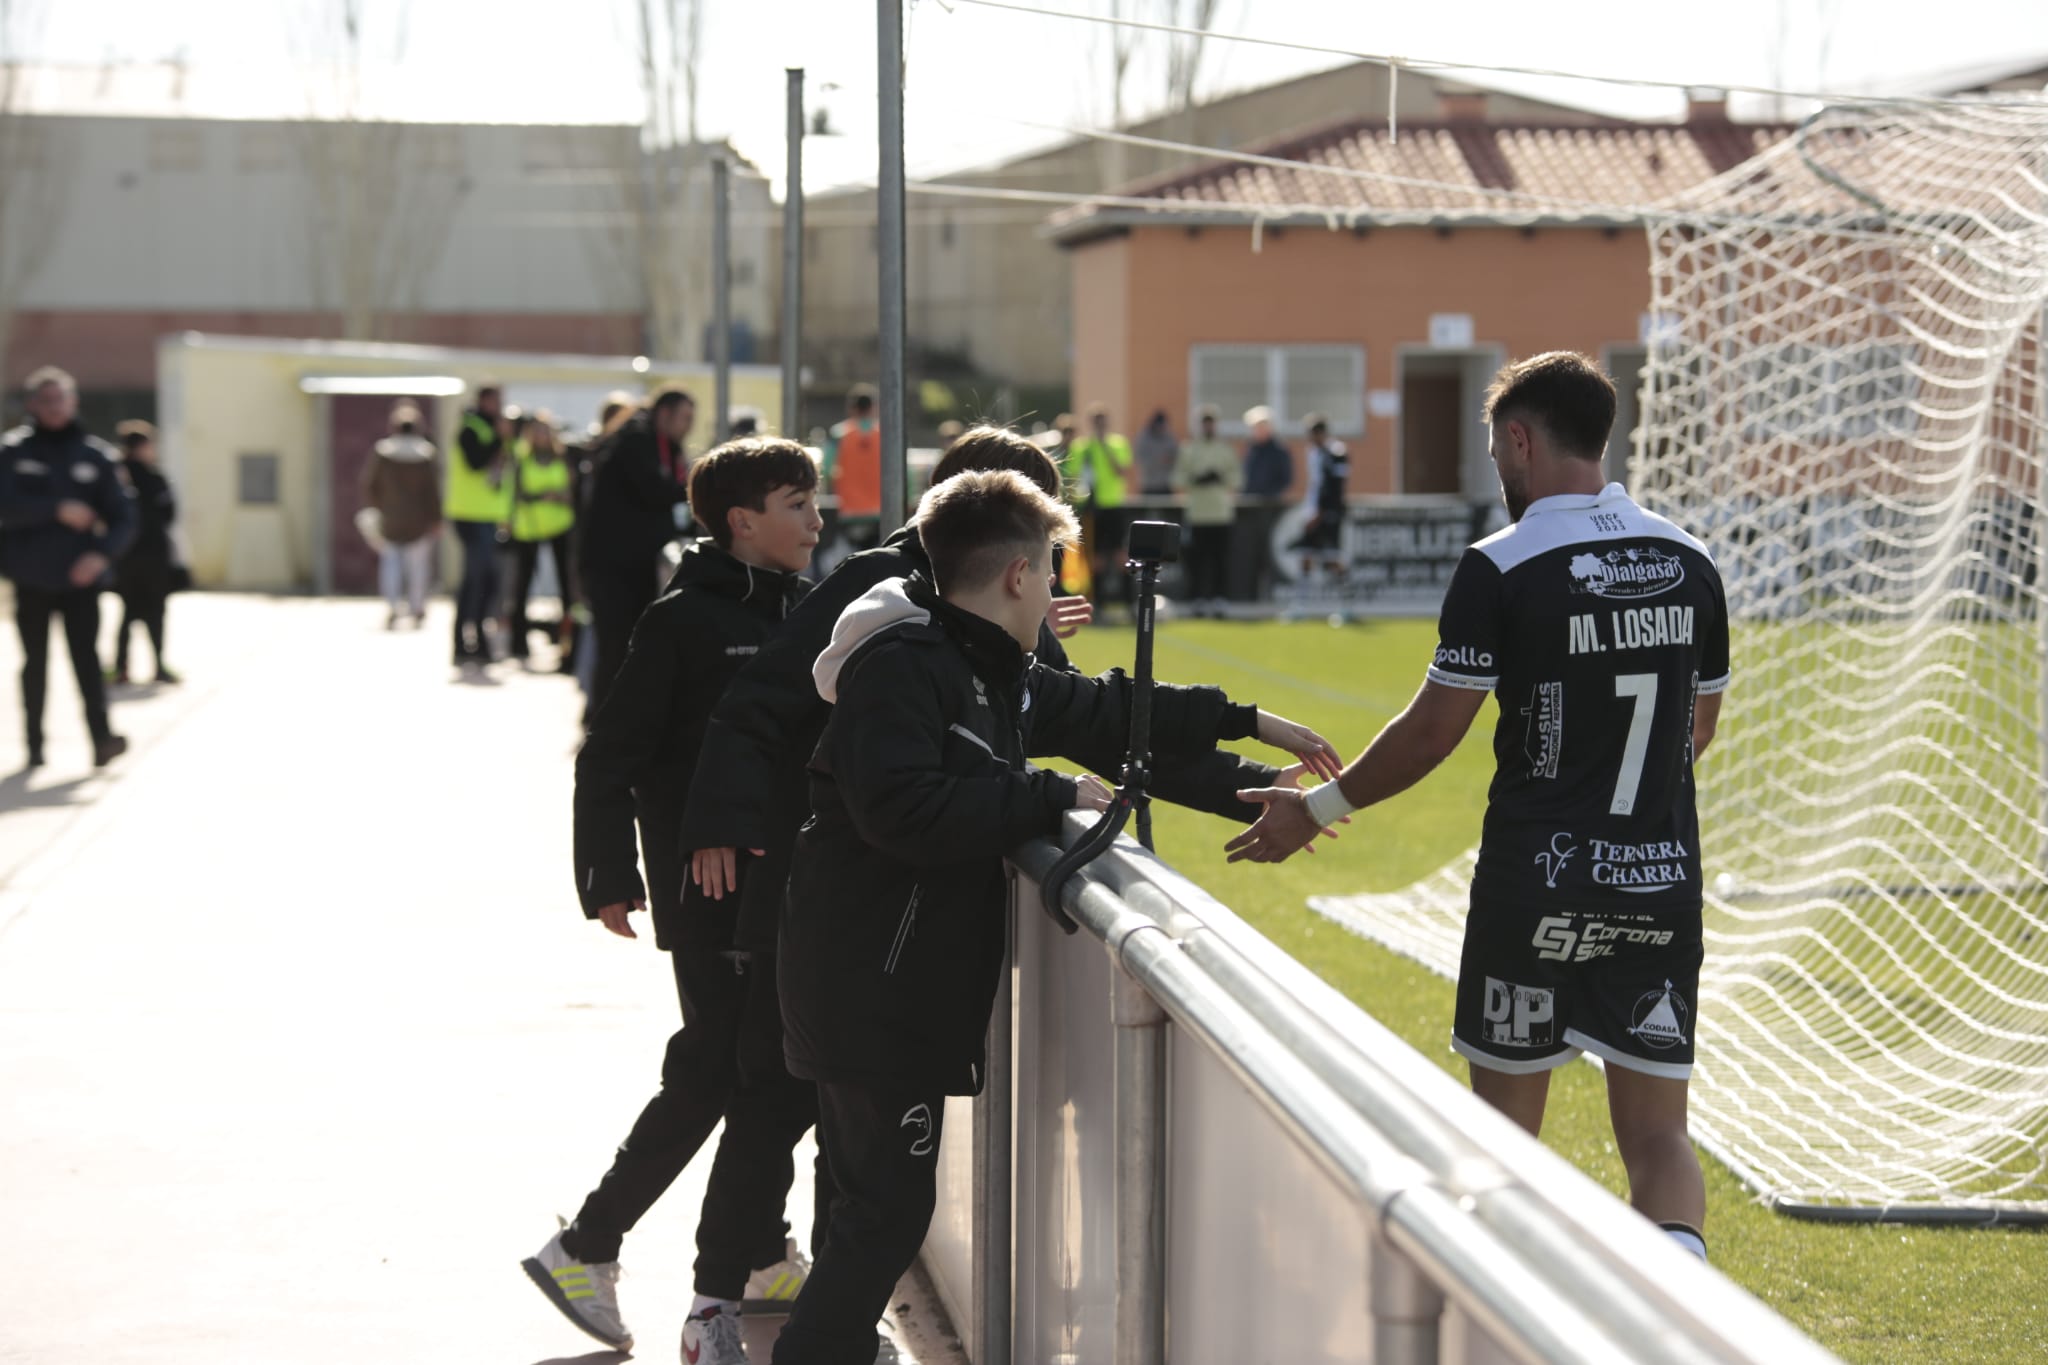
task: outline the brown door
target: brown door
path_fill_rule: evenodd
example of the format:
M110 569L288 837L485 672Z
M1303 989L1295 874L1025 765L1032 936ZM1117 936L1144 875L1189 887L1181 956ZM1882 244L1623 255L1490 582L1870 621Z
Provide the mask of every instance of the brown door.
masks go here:
M1404 377L1402 392L1402 492L1413 494L1438 493L1456 494L1461 491L1460 467L1461 449L1459 423L1463 386L1459 374L1410 373Z
M329 400L330 470L330 535L333 594L374 594L377 590L378 558L357 529L354 516L364 506L363 479L375 442L388 433L391 408L406 395L335 394ZM414 396L408 399L422 411L422 433L436 432L435 398Z

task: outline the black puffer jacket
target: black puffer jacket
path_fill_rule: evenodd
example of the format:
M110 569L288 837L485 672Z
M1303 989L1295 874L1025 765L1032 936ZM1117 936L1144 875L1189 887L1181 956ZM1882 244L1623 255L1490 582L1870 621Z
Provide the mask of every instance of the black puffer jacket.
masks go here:
M693 786L683 822L683 850L723 847L766 850L764 870L784 870L797 832L811 812L801 772L817 746L832 708L819 697L812 670L846 608L878 584L919 572L929 577L929 562L913 524L896 531L882 546L848 557L810 595L772 642L748 665L712 713L699 768L705 780ZM1191 758L1157 755L1152 790L1159 799L1246 822L1259 813L1236 798L1239 790L1273 785L1279 769L1225 751L1209 751ZM772 951L782 902L780 878L759 876L744 891L738 938L742 947ZM1119 780L1125 737L1120 731L1074 761L1114 781ZM1048 628L1041 628L1036 660L1057 672L1072 670L1064 648Z
M984 1038L1005 949L1007 903L1003 856L1020 842L1052 832L1075 800L1075 779L1027 764L1030 755L1076 758L1122 741L1131 683L1118 671L1092 679L1032 662L997 625L939 600L925 579L915 577L879 584L846 612L814 671L820 695L837 702L810 767L813 816L799 835L782 923L779 970L786 1058L793 1074L817 1080L888 1080L942 1086L948 1093L975 1094L985 1073ZM1154 735L1161 752L1188 754L1254 731L1256 709L1232 704L1215 688L1161 686L1155 690Z
M702 742L712 707L801 599L808 587L797 576L749 567L707 538L688 545L667 592L645 611L634 630L627 658L577 757L574 805L574 847L577 887L585 915L643 894L634 839L636 816L648 862L646 888L658 945L730 947L738 902L705 900L683 874L683 851L677 839L685 796L701 761Z
M664 465L653 412L644 410L631 418L612 435L598 456L587 510L582 517L581 564L602 574L654 577L663 546L678 536L675 507L688 499L679 454L673 470Z
M138 517L114 449L73 424L57 431L26 425L0 435L0 574L21 586L48 591L71 590L70 572L81 556L95 551L109 559L109 571L99 587L111 579L112 568L134 540ZM98 520L86 530L73 530L57 519L57 507L67 500L92 506Z

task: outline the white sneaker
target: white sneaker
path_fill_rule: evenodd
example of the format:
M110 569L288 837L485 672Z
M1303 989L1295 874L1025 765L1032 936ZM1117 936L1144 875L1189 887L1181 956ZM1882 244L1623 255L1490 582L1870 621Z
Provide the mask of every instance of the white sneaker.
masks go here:
M712 1307L686 1319L681 1340L681 1359L685 1365L747 1365L739 1313Z
M753 1271L748 1280L743 1297L742 1311L757 1314L788 1314L807 1278L810 1263L793 1239L787 1239L785 1258L772 1265Z
M621 1270L618 1261L590 1264L577 1261L563 1249L559 1231L535 1256L522 1261L523 1269L560 1312L585 1333L618 1351L630 1351L634 1339L621 1320L616 1287Z

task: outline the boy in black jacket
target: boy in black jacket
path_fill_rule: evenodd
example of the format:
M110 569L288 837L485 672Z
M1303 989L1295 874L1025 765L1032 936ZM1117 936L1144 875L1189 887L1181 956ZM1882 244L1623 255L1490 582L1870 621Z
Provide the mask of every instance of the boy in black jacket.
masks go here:
M816 1264L774 1351L782 1365L865 1365L875 1357L875 1324L926 1235L935 1200L935 1168L945 1096L977 1093L985 1075L985 1035L1006 947L1004 853L1030 838L1053 833L1069 808L1104 809L1112 793L1102 780L1031 768L1026 756L1091 754L1122 743L1131 684L1120 672L1093 679L1044 667L1030 657L1051 600L1052 549L1077 534L1072 512L1013 471L960 474L927 494L917 518L934 577L884 581L847 609L813 671L818 691L834 708L810 767L813 815L798 839L781 927L780 992L789 1070L818 1082L820 1142L839 1190ZM1297 751L1327 748L1309 732L1203 687L1159 687L1154 698L1154 738L1161 752L1189 754L1250 735Z
M786 1245L783 1208L792 1179L791 1149L815 1120L815 1088L791 1078L781 1064L773 957L734 950L732 909L686 889L677 835L708 714L736 673L775 631L803 594L800 578L820 531L814 463L802 446L758 438L727 443L693 466L690 492L694 515L712 534L688 546L668 591L642 614L613 689L600 708L577 761L574 834L577 886L585 915L625 938L636 937L629 913L650 906L657 945L671 954L685 1026L669 1040L660 1091L643 1110L600 1185L587 1196L576 1219L524 1265L531 1277L572 1322L607 1344L626 1350L632 1339L619 1317L615 1288L622 1237L673 1182L722 1118L726 1122L699 1226L695 1303L683 1339L690 1358L725 1365L742 1357L736 1315L751 1272L773 1267L781 1298L793 1297L802 1275ZM633 847L636 820L648 877L643 887Z

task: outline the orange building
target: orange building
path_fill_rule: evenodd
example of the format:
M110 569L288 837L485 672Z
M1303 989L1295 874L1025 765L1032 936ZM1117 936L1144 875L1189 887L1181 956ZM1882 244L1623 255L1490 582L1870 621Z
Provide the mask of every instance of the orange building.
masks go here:
M1073 255L1073 402L1107 404L1119 429L1134 430L1161 408L1184 433L1200 405L1213 402L1224 414L1223 435L1244 436L1240 413L1267 404L1298 457L1305 415L1321 411L1350 448L1353 494L1446 494L1491 499L1496 491L1478 411L1487 381L1505 359L1551 349L1574 348L1601 358L1623 387L1623 405L1610 458L1618 465L1635 422L1635 384L1651 329L1647 239L1635 210L1742 164L1791 130L1729 122L1724 104L1700 102L1679 125L1487 123L1478 105L1447 104L1443 119L1421 124L1350 120L1254 149L1289 166L1226 160L1134 187L1122 195L1157 204L1089 205L1056 217L1052 235Z

